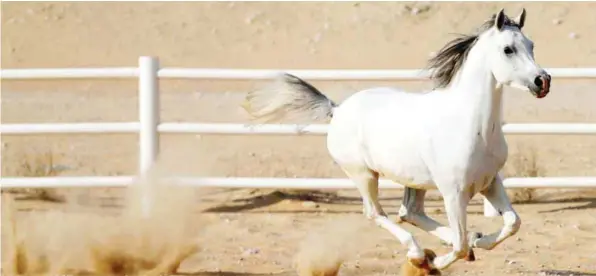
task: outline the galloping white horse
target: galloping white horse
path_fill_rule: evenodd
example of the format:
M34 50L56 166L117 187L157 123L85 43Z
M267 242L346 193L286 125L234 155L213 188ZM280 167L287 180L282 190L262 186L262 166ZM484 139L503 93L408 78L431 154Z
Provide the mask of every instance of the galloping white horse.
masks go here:
M506 194L499 171L507 160L508 151L501 124L502 86L507 85L529 91L537 98L545 97L549 93L551 78L534 60L533 43L522 32L526 15L525 8L514 21L501 10L482 25L478 33L457 38L445 45L437 55L430 60L430 69L434 69L432 78L438 82L438 88L422 93L412 93L385 87L369 89L355 93L338 106L311 85L295 76L283 74L278 89L254 91L248 94L245 108L255 118L270 118L279 119L289 115L300 115L312 118L331 117L326 143L330 155L356 185L362 197L365 215L390 232L403 244L408 247L407 260L419 267L444 269L459 259L467 257L473 259L472 247L490 250L518 231L521 221ZM378 180L380 175L405 185L404 199L399 214L401 221L410 223L452 245L452 252L430 259L430 253L422 249L412 235L387 217L378 200ZM478 193L482 194L503 217L504 225L500 231L484 236L478 233L468 233L466 227L466 208L471 198ZM426 215L423 206L426 189L436 189L443 195L449 227L444 226Z

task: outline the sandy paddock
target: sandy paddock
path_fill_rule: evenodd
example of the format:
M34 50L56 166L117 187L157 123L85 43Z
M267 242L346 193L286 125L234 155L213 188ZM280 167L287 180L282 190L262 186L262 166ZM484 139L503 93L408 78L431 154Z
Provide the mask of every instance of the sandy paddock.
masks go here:
M525 31L536 43L535 58L545 67L593 67L596 63L595 3L521 3L476 3L390 2L254 3L227 2L183 3L30 3L2 3L2 68L134 66L139 55L157 55L165 67L274 68L355 68L361 69L422 68L431 52L438 50L455 32L469 32L501 7L513 15L523 6L528 12ZM181 271L190 275L292 275L292 258L303 239L314 232L342 238L350 253L342 268L342 275L374 275L397 274L406 250L387 232L363 221L359 197L353 190L335 191L330 194L241 189L235 190L209 189L197 192L195 212L201 251L183 263ZM523 223L519 234L491 252L476 250L478 260L474 263L458 262L445 272L450 275L559 275L596 275L596 191L546 190L536 192L539 203L517 204ZM344 177L327 155L323 137L254 137L163 135L161 160L170 173L190 175L288 177ZM2 83L2 123L134 121L137 113L136 80L77 81L7 81ZM133 173L136 167L137 143L133 135L73 135L69 136L12 136L2 138L2 174L6 176L22 174L22 165L45 153L51 153L61 175L125 175ZM245 92L261 82L168 80L162 82L162 117L164 121L211 122L247 122L239 105ZM555 80L551 95L539 101L525 93L509 89L505 93L505 119L509 122L596 122L594 80ZM544 176L596 175L596 136L508 136L511 156L525 156L534 153ZM83 203L81 210L114 211L122 199L120 189L73 189L61 191L71 203ZM381 85L400 85L412 90L430 87L428 82L347 82L313 82L334 99L341 100L360 88ZM476 199L469 209L469 228L486 233L499 229L501 220L481 217L481 204ZM450 250L430 235L406 225L424 246L441 253ZM39 209L61 209L65 204L20 200L16 205L23 213ZM400 191L382 191L382 204L394 218L401 199ZM427 202L427 211L441 221L446 222L441 200ZM336 234L342 229L355 229L345 235Z

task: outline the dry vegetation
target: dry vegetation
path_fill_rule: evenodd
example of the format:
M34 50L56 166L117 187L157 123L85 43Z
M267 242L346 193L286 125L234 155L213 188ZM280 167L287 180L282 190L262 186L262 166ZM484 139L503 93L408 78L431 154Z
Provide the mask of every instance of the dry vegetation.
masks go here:
M49 151L41 154L34 154L25 155L18 160L21 160L13 172L10 172L11 175L26 177L50 177L59 175L61 171L58 165L57 157L53 152ZM55 189L47 188L14 188L6 191L12 193L19 194L28 199L33 199L56 202L64 202L65 200L64 196L59 194Z
M537 150L530 146L524 145L522 146L518 146L515 153L509 155L508 160L504 169L505 176L510 177L540 177L544 175L544 170L540 165L537 156ZM513 203L526 203L531 202L536 199L536 192L534 188L522 188L520 189L510 189L508 193Z

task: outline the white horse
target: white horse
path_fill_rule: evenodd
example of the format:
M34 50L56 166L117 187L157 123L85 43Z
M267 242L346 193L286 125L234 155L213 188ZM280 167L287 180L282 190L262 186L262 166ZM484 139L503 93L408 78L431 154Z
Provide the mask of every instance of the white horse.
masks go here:
M430 60L430 69L434 69L431 77L438 82L438 88L422 93L414 93L384 87L369 89L355 93L340 105L336 104L311 85L295 76L283 74L278 89L253 91L248 94L245 108L255 118L271 118L278 119L292 115L306 115L310 118L331 117L327 138L328 151L334 160L354 182L362 197L365 215L390 232L404 245L408 247L407 260L418 267L442 269L465 257L473 258L472 247L490 250L518 231L521 221L507 196L499 172L507 160L508 150L501 126L502 86L507 85L529 91L537 98L544 98L549 92L551 77L534 61L533 42L522 33L526 14L525 8L514 21L506 16L503 9L484 23L477 34L461 36L446 44L437 55ZM452 251L436 258L429 257L430 253L420 247L413 235L388 218L378 201L378 180L381 175L406 186L399 218L434 235L452 246ZM466 227L466 207L476 193L481 193L503 217L504 225L500 231L484 236L478 233L468 233ZM442 225L424 213L424 197L427 189L438 189L443 196L449 227Z

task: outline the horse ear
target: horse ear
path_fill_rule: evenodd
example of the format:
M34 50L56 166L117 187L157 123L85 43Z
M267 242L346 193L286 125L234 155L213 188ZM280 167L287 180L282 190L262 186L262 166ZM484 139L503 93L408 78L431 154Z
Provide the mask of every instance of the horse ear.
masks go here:
M516 17L515 22L517 22L518 25L521 30L523 28L526 16L526 12L525 8L523 8L520 14Z
M506 17L505 16L504 9L501 9L496 16L495 21L495 25L494 25L498 30L502 30L503 26L505 25L505 21Z

